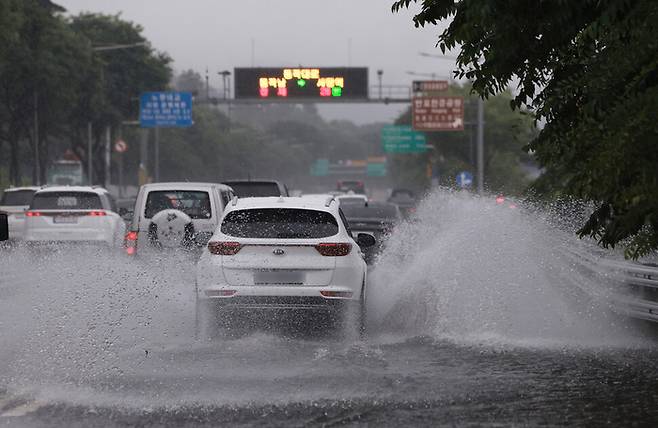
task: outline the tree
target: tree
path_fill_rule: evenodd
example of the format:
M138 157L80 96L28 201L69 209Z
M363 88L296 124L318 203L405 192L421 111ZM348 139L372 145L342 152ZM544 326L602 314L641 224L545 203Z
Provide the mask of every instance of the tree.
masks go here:
M507 91L485 101L485 151L484 156L485 188L493 192L502 192L506 194L520 194L526 189L530 182L521 167L522 163L528 163L532 160L521 148L532 139L536 131L529 116L513 112L509 107L509 102L512 98L511 93ZM427 166L432 163L435 175L438 171L439 184L446 186L454 186L457 173L466 170L475 171L475 128L469 124L463 132L426 132L427 142L435 148L423 154L410 155L406 154L392 156L392 170L397 183L420 190L429 185ZM465 119L467 123L474 124L476 120L476 98L470 94L470 86L451 85L446 94L465 97ZM411 110L409 109L397 119L396 124L411 125Z
M549 0L540 2L481 0L460 1L446 0L422 0L421 11L413 18L416 26L433 25L442 20L453 19L438 38L438 46L444 51L460 46L456 75L472 79L475 90L483 97L502 92L512 81L518 81L518 91L511 105L515 108L527 105L533 112L535 120L546 123L540 133L528 146L546 169L548 179L541 182L540 188L571 194L597 206L578 232L580 236L592 236L604 247L625 243L627 256L638 257L658 248L658 152L655 143L658 132L658 7L654 0L589 0L571 1ZM409 7L413 0L399 0L392 5L394 11Z

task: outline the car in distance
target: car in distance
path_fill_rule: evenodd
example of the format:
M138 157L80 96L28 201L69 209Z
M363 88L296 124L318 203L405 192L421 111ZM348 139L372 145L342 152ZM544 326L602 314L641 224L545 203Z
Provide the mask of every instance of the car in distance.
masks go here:
M367 205L351 204L341 205L341 209L346 218L353 234L367 233L372 234L375 238L377 244L364 250L365 259L368 264L372 264L379 253L383 250L385 243L393 229L401 220L401 214L397 205L384 202L371 202Z
M112 197L104 188L87 186L55 186L42 188L35 193L26 214L24 240L30 246L70 243L98 244L110 247L118 247L125 231L125 224L116 211L116 207Z
M37 186L30 186L28 187L12 187L4 190L0 203L0 210L5 211L8 217L9 239L13 241L17 241L23 238L25 222L25 213L28 209L35 192L41 188Z
M416 211L417 200L414 192L408 189L394 189L391 194L387 201L387 202L396 204L400 208L403 218L407 219L411 217Z
M240 198L253 197L284 196L286 197L290 195L287 188L283 183L272 180L230 180L228 181L223 181L222 183L231 187L236 195Z
M362 206L367 206L369 201L367 196L363 194L357 194L351 191L346 194L337 195L336 198L340 205L356 204Z
M217 230L209 242L197 265L196 280L197 312L197 333L216 328L223 317L230 318L231 313L273 311L304 311L312 314L321 312L344 322L352 316L360 332L364 327L367 269L360 247L375 245L372 235L360 235L353 238L334 198L330 196L324 199L275 197L236 199L230 204Z
M141 186L136 199L130 225L124 241L125 252L129 255L136 255L138 251L157 251L178 249L193 250L202 248L216 229L225 206L234 196L232 189L228 186L216 183L164 182L146 184Z
M359 180L338 180L336 191L347 193L351 191L355 193L362 194L366 193L365 189L365 185L363 181Z

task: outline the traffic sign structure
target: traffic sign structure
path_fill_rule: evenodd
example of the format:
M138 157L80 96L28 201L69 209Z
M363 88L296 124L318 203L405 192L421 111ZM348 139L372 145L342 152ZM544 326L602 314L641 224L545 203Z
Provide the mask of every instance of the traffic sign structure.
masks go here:
M444 80L435 80L429 81L412 81L412 89L414 93L419 92L442 92L447 90L449 86L448 81Z
M115 152L119 153L123 153L127 151L128 147L127 143L123 140L117 140L114 144L114 148Z
M456 177L456 182L459 187L464 188L468 188L472 186L473 182L473 176L471 172L467 171L463 171L459 173L458 173Z
M147 92L140 95L140 126L149 128L166 127L187 127L192 126L192 108L193 102L191 93L187 92Z
M384 152L389 153L416 153L425 152L427 148L426 137L422 132L415 131L411 126L405 125L385 125L381 131L381 139Z
M329 171L330 163L329 159L324 159L320 158L315 161L311 166L310 173L313 176L325 176L329 175Z
M235 84L235 99L256 99L264 101L278 101L290 99L313 100L331 102L335 102L345 99L360 99L364 100L368 98L368 69L364 67L274 67L234 68Z
M413 129L420 131L462 131L464 128L464 102L463 97L453 96L421 96L412 98L412 117Z

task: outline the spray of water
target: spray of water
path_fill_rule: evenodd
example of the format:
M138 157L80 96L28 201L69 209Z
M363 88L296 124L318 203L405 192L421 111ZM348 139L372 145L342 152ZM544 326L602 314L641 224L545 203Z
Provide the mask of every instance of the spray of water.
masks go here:
M633 328L611 311L610 298L620 287L602 268L587 266L586 258L592 257L596 247L590 243L577 240L568 224L577 210L540 210L495 203L493 198L438 190L429 196L419 207L415 221L401 225L394 234L372 273L369 301L372 317L384 331L401 331L408 335L426 335L460 341L536 346L625 346L642 342Z

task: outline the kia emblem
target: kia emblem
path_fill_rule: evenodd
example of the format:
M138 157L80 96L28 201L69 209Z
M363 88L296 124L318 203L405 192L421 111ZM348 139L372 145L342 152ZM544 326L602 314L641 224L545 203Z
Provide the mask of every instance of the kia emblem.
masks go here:
M285 253L285 251L284 250L280 248L277 248L273 250L273 254L276 255L284 255Z

